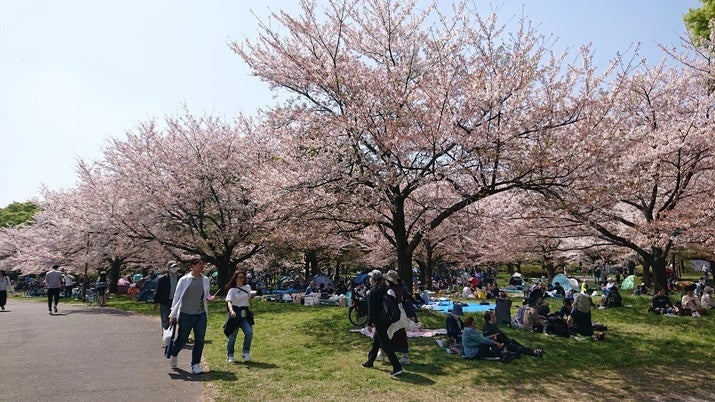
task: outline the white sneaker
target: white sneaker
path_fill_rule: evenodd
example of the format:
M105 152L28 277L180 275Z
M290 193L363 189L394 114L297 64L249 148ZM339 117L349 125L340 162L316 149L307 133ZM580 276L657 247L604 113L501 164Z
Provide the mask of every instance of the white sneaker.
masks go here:
M229 363L234 363L235 361L235 360L234 356L228 356L226 360Z
M177 356L171 356L169 360L170 366L172 368L176 368L178 364L178 360Z
M399 359L399 363L402 365L410 365L411 363L411 362L410 358L406 356Z
M193 364L191 370L192 374L200 374L203 372L200 366L200 364Z
M384 353L381 351L383 350L379 350L378 352L375 360L378 361L384 361L385 357Z
M245 361L251 361L251 358L250 353L248 353L244 352L243 354L242 352L242 356Z

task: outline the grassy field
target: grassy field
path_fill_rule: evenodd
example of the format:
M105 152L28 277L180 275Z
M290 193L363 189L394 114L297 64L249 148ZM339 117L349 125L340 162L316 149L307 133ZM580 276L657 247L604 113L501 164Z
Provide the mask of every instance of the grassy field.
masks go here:
M348 321L346 308L326 306L309 306L255 300L252 305L256 315L252 352L253 362L225 363L225 338L221 329L225 316L224 303L212 303L204 357L209 370L206 392L209 400L223 401L240 400L275 401L279 400L340 401L364 398L374 401L436 401L473 399L494 401L523 400L538 401L593 398L604 400L634 401L715 400L715 377L712 372L715 353L715 313L702 317L664 317L646 313L651 297L626 296L624 291L624 308L593 311L593 321L608 325L606 340L602 342L551 337L518 329L505 328L505 332L527 346L545 348L543 359L524 356L508 364L491 361L468 361L446 353L430 338L410 338L412 365L405 366L406 374L398 379L389 378L390 364L377 362L374 369L361 368L370 344L369 338L348 331L354 327ZM110 306L154 315L149 305L118 297L110 301ZM444 328L445 315L421 309L419 316L426 328ZM560 301L550 300L551 311L558 309ZM239 353L242 337L240 333L236 346ZM480 328L483 319L477 315Z

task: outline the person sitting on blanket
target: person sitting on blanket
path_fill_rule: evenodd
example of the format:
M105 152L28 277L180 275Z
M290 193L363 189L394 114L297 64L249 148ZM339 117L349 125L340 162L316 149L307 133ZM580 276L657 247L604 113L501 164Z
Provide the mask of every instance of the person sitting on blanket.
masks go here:
M489 338L484 337L480 331L476 329L475 319L471 316L467 316L464 320L465 327L462 336L462 342L464 349L463 356L468 359L481 358L497 358L506 363L511 361L517 355L504 349L504 344Z
M715 302L712 297L713 292L713 288L707 285L704 289L700 304L702 308L707 309L711 309L715 308Z
M686 294L682 297L681 302L682 309L681 310L681 315L689 315L693 314L697 312L699 315L703 315L707 313L707 309L701 307L698 299L694 294L694 286L686 288Z
M652 297L652 305L648 310L654 312L657 314L678 314L678 308L675 307L670 299L666 294L666 290L663 286L657 290L656 294Z
M461 344L462 342L462 335L464 327L464 323L461 318L463 315L463 310L461 305L455 304L451 310L450 309L446 321L447 336L448 344L444 347L449 347L450 345Z
M543 349L539 348L535 349L525 347L516 341L510 338L500 330L496 322L496 315L494 311L490 310L485 312L484 317L483 336L504 344L507 350L516 353L517 355L521 354L539 357L543 357Z
M527 302L528 306L527 310L523 314L523 324L525 329L536 332L543 332L544 326L546 321L545 316L548 312L548 306L544 311L543 306L543 293L538 289L531 293Z

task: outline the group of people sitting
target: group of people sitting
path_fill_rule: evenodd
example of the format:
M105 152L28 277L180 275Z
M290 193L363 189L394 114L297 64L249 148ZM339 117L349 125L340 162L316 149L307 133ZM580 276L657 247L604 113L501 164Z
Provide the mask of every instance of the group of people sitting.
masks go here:
M562 336L562 337L579 336L591 337L597 340L603 340L605 336L604 332L605 326L598 324L593 324L591 318L591 308L596 306L591 297L589 288L585 287L581 292L571 291L562 301L562 305L558 312L551 313L548 304L544 302L543 292L539 289L533 290L517 312L515 317L512 321L513 326L536 332L543 332L549 335ZM617 287L612 293L612 299L617 293Z
M483 299L497 298L501 295L498 286L490 282L483 285L485 286L480 285L472 286L469 282L463 287L461 295L463 298L478 299L485 300Z
M457 353L468 359L480 358L487 359L497 359L507 363L521 355L528 355L536 357L542 357L544 352L542 348L533 348L525 347L515 340L510 338L500 330L496 322L496 313L489 309L484 315L484 323L481 331L476 328L476 320L471 315L462 320L463 310L461 305L455 304L449 312L446 320L447 336L447 345L442 345L449 348L452 352Z
M699 299L695 294L695 286L690 286L685 289L685 295L681 298L680 302L674 305L667 294L665 288L659 288L657 292L653 297L651 306L648 310L657 314L668 315L690 315L694 316L705 315L710 308L715 308L715 303L712 298L713 288L709 286L705 286L701 297Z

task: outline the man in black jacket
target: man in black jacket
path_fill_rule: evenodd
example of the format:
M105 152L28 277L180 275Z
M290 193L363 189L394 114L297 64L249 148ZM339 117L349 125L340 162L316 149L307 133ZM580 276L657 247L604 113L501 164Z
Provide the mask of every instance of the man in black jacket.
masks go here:
M154 294L153 305L154 310L156 310L158 304L160 307L160 315L163 330L169 327L169 314L171 309L174 293L178 280L178 273L179 264L175 261L169 261L167 264L167 273L158 278L157 288Z

